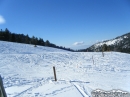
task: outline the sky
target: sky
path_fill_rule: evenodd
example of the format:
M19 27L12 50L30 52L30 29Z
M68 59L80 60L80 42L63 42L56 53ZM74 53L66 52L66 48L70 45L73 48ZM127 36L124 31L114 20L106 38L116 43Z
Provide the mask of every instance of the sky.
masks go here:
M7 28L11 31L10 32L21 34L29 35L30 37L35 36L39 38L43 38L44 41L49 40L50 42L55 44L59 46L63 46L77 49L84 48L100 41L111 39L124 34L130 32L130 0L0 0L0 29L6 30L4 29Z

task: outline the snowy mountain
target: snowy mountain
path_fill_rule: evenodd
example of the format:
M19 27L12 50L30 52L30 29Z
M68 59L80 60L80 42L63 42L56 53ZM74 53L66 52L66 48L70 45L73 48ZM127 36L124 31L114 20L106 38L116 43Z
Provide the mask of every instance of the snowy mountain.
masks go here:
M130 33L128 33L123 35L110 40L108 40L101 42L95 44L88 48L89 51L102 51L102 48L105 43L109 49L109 50L114 51L125 52L130 53Z
M96 89L100 89L105 91L109 91L114 89L118 90L119 89L122 91L128 92L130 93L130 54L121 53L117 52L105 52L105 56L103 57L101 52L70 52L53 48L40 46L35 47L32 45L25 44L15 43L0 41L0 74L2 77L5 89L6 92L8 97L68 97L92 97L91 92L96 90L97 91ZM54 81L53 66L56 68L57 82Z

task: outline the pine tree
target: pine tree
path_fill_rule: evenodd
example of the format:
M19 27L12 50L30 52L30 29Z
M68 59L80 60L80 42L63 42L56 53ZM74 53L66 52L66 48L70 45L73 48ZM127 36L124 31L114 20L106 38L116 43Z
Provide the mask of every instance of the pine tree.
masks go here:
M10 32L6 27L5 32L5 36L4 34L5 41L9 41L9 36Z
M46 46L50 46L50 44L49 40L46 40L45 45Z
M28 44L29 44L30 40L29 35L28 37L28 33L25 37L25 43Z

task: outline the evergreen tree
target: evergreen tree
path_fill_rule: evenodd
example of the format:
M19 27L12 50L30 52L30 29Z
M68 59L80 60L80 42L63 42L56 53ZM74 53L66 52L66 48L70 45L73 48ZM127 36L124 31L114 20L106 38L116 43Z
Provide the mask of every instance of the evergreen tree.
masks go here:
M31 44L35 44L35 37L33 35L31 39Z
M25 36L25 43L28 44L29 44L30 40L28 34Z
M12 42L16 42L15 34L13 32L12 37Z
M103 51L108 51L108 47L105 43L103 46Z
M6 33L4 35L5 41L9 41L9 37L10 31L6 28L4 33Z
M45 45L46 46L50 46L50 44L49 40L46 40Z
M45 46L45 43L43 39L41 38L39 38L38 41L38 45Z

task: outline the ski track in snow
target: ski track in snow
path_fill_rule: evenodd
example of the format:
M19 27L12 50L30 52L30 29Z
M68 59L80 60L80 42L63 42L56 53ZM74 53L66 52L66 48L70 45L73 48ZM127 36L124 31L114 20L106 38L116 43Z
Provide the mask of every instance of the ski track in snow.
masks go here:
M119 89L130 92L130 83L129 85L130 79L129 80L130 73L130 56L129 54L114 52L105 52L105 56L103 58L101 52L72 52L46 47L40 47L42 46L34 47L33 45L21 44L0 41L0 73L3 79L5 89L7 93L8 97L63 97L69 96L74 97L91 97L91 92L92 90L101 89L106 90ZM57 67L56 68L57 77L58 81L56 82L54 81L53 74L53 66ZM94 63L93 65L93 61L94 59Z
M80 87L81 86L79 86L75 84L74 85L77 89L82 95L84 97L91 97L83 91Z

